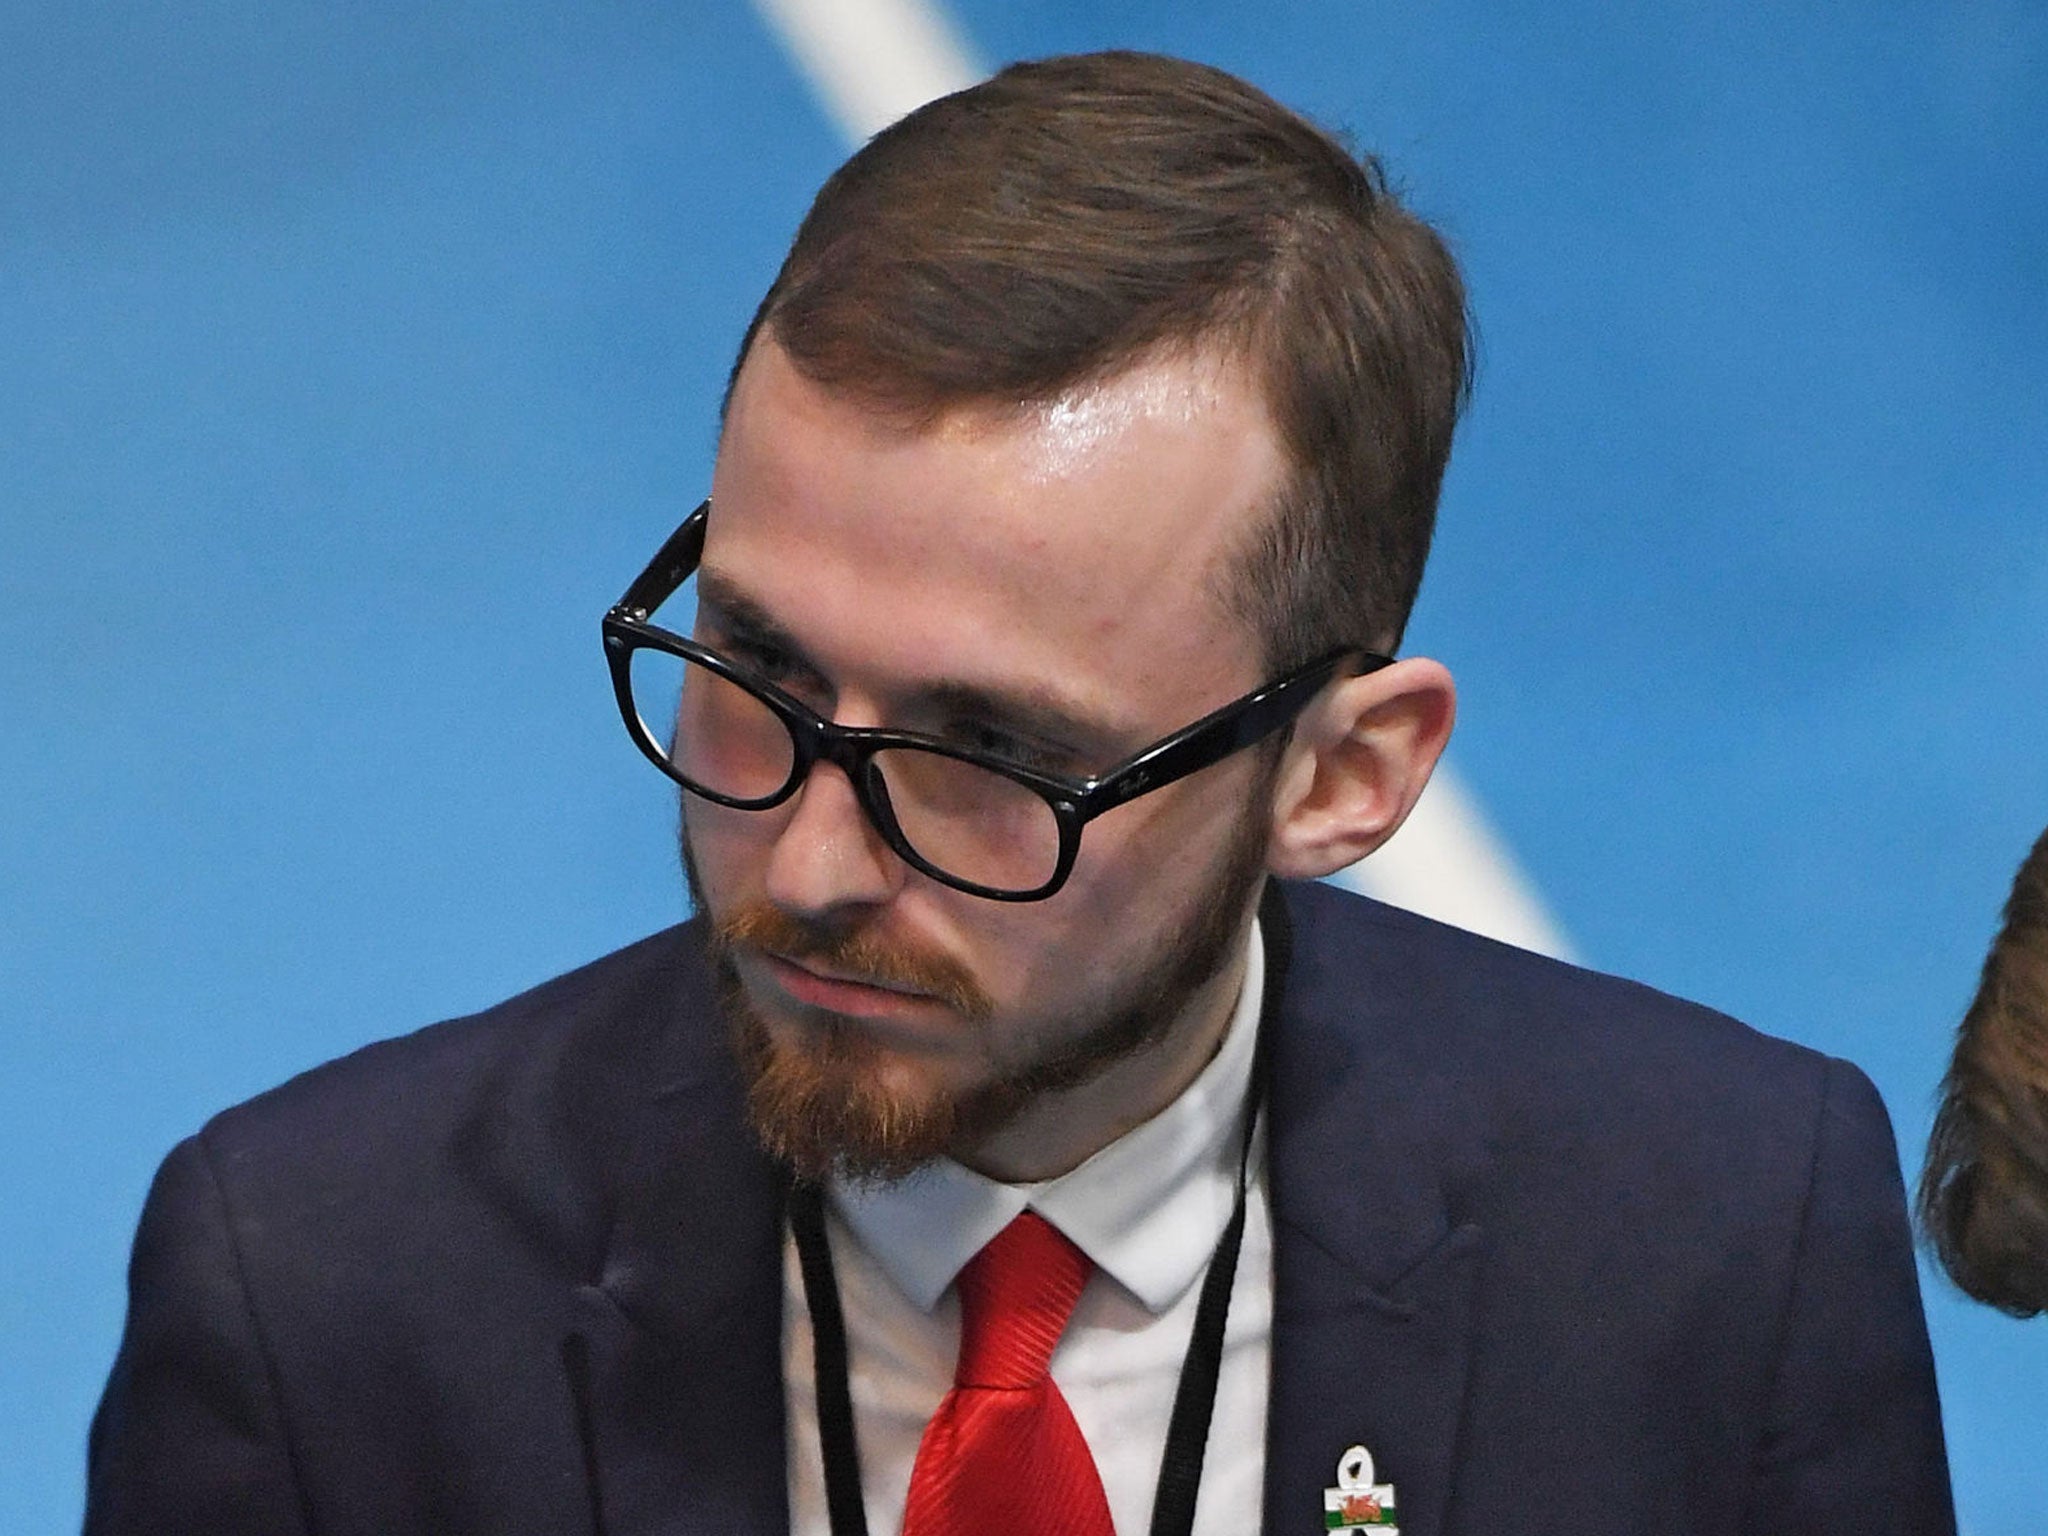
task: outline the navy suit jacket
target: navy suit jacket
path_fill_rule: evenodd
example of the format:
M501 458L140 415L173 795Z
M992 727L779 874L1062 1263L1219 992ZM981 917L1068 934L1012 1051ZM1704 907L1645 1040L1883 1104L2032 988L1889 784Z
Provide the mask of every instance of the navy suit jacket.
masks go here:
M1542 959L1317 885L1269 896L1270 1185L1276 1253L1265 1530L1316 1532L1341 1452L1362 1442L1396 1491L1404 1536L1948 1533L1953 1527L1935 1391L1891 1132L1879 1099L1857 1070L1647 989ZM163 1164L138 1228L126 1335L92 1431L87 1531L98 1533L435 1533L769 1533L787 1529L781 1349L783 1179L747 1133L696 927L685 924L474 1017L366 1048L218 1117Z

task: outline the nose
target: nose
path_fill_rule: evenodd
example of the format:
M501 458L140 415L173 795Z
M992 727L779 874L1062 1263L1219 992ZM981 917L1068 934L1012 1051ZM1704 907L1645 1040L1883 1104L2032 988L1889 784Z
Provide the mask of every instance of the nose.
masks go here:
M792 914L821 918L848 908L880 904L900 890L907 868L882 839L862 808L852 783L838 766L821 761L813 765L770 849L763 892L771 902Z

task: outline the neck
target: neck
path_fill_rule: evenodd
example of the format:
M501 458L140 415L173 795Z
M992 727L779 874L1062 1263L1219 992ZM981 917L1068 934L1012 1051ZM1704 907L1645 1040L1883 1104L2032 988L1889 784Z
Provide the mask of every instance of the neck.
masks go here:
M1041 1182L1067 1173L1113 1141L1158 1114L1191 1085L1218 1052L1228 1032L1244 982L1251 929L1248 913L1228 962L1190 996L1185 1007L1157 1043L1119 1059L1079 1085L1040 1098L997 1131L951 1154L957 1162L997 1182L1016 1184Z

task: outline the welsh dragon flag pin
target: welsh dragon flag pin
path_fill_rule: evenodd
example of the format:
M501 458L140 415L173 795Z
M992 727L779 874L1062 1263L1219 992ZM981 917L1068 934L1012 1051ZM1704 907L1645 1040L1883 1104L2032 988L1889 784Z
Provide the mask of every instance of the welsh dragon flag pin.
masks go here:
M1375 1483L1373 1458L1363 1445L1352 1445L1340 1456L1337 1469L1337 1487L1325 1489L1325 1531L1365 1531L1377 1536L1399 1536L1394 1487L1389 1483Z

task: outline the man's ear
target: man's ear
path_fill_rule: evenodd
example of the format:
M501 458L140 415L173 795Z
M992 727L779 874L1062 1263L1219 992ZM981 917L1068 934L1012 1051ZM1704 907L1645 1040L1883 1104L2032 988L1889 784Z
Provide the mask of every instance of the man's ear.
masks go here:
M1276 783L1267 864L1270 873L1283 878L1316 878L1336 871L1374 851L1397 830L1418 799L1450 735L1455 713L1455 688L1448 669L1428 658L1404 658L1376 671L1339 682L1301 716L1283 759Z

